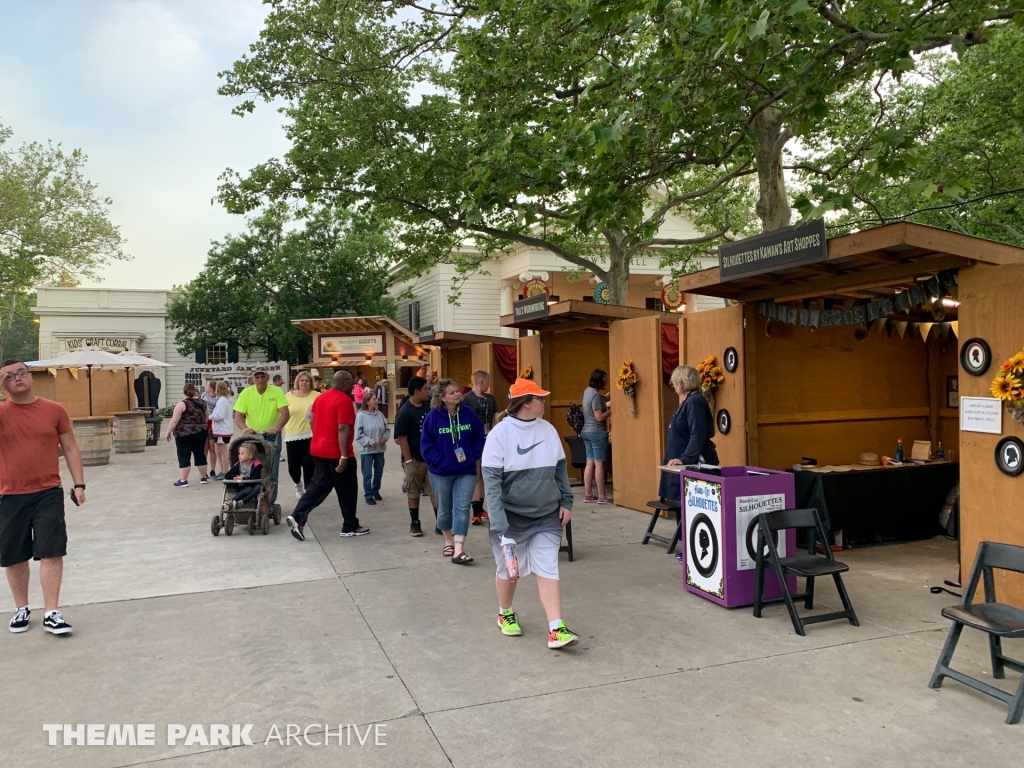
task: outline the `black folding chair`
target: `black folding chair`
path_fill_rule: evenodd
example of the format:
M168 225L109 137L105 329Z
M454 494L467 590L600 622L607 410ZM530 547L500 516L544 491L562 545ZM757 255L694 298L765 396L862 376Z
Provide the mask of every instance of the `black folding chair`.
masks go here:
M1018 724L1024 712L1024 676L1020 681L1015 694L1011 694L950 668L950 663L964 625L987 633L994 679L1005 678L1005 667L1024 674L1024 663L1002 655L1001 638L1024 638L1024 611L996 601L996 594L993 568L1024 573L1024 547L985 541L979 547L960 604L942 609L942 616L953 622L929 684L930 688L939 689L945 677L949 677L978 691L1000 700L1008 705L1007 724ZM985 601L977 604L973 602L979 580L983 575Z
M564 526L565 535L567 543L564 545L560 545L559 552L563 552L567 553L569 562L573 562L574 560L572 537L572 525L571 520Z
M816 509L792 509L765 513L758 516L758 540L756 557L755 590L753 616L760 618L763 605L785 602L795 630L801 636L805 635L805 625L845 618L855 627L859 624L840 575L849 570L848 566L834 559L818 513ZM798 614L794 600L803 599L805 609L813 609L814 579L823 576L832 576L845 610L825 614L803 617ZM780 558L777 545L777 532L795 528L808 528L808 554ZM783 597L770 600L763 600L766 546L768 561L774 572L783 592ZM786 573L806 578L806 592L791 595L785 577ZM816 541L822 542L824 555L816 554Z
M645 545L652 539L667 546L669 555L673 553L680 540L681 532L681 506L679 501L664 499L649 501L646 505L654 510L641 543ZM671 539L654 533L655 526L660 517L662 511L673 513L675 521L675 532Z

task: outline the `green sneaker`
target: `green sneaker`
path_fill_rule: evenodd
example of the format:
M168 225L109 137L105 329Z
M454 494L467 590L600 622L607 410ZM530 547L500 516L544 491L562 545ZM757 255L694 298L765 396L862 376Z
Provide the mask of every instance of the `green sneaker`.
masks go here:
M560 621L557 627L553 630L549 632L548 647L552 649L561 649L573 646L577 644L579 640L578 636L567 628L564 622Z
M504 634L510 636L522 636L522 630L518 622L518 618L515 612L511 609L505 609L498 615L498 624Z

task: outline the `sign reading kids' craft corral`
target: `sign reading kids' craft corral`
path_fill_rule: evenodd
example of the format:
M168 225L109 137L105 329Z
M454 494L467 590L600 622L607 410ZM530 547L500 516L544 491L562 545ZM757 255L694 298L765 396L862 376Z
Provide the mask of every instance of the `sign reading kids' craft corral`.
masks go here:
M788 267L825 261L828 257L827 242L824 221L820 219L800 227L775 231L719 246L720 279L724 281L770 272Z

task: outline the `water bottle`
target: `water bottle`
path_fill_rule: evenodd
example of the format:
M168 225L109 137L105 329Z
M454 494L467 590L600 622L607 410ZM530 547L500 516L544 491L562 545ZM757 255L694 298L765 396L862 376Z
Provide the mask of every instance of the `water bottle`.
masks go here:
M942 442L939 440L936 452L936 460L940 461L944 461L944 452L942 446Z
M508 581L515 582L519 580L519 567L517 557L517 553L516 542L512 539L502 536L500 540Z
M904 460L904 454L903 450L902 437L898 437L897 442L897 446L896 453L895 457L896 461L902 463Z

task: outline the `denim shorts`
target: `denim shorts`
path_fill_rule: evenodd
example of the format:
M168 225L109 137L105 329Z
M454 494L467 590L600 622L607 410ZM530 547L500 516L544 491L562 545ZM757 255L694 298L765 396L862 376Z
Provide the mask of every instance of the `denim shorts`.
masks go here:
M608 447L608 432L584 432L580 434L585 447L587 461L599 461L603 462L607 461Z

